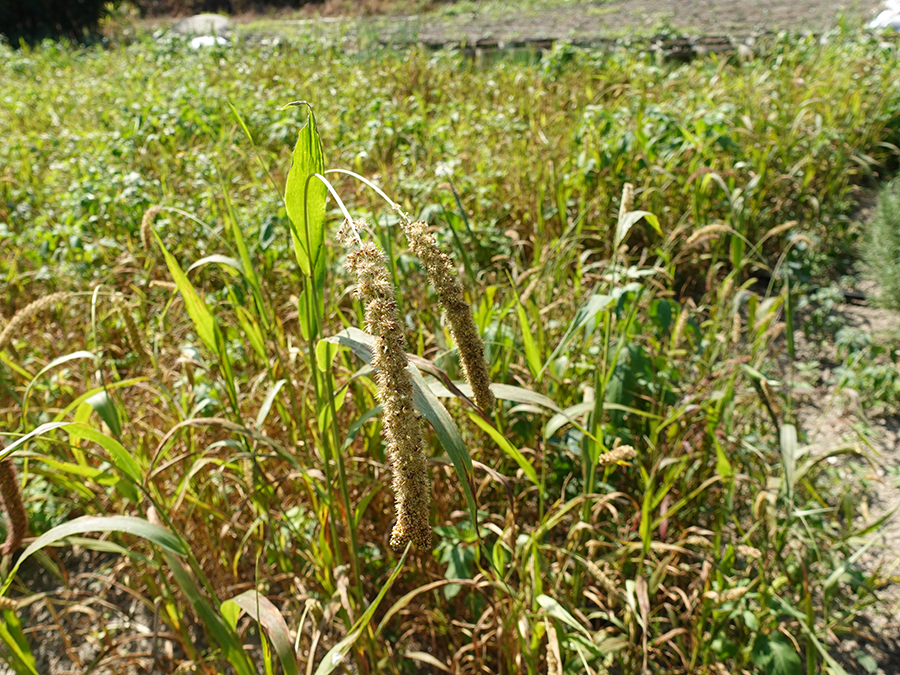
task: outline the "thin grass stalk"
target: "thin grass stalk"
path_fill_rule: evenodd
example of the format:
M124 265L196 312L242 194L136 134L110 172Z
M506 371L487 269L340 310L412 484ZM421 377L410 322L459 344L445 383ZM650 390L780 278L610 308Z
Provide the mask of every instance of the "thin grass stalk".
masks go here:
M330 505L338 503L334 492L332 470L327 444L327 438L318 424L318 415L321 411L321 398L319 374L316 364L315 346L318 333L317 328L321 325L319 317L315 276L315 261L310 260L309 273L304 279L305 290L303 294L307 310L305 316L307 326L308 344L308 363L316 404L316 418L312 423L315 427L318 446L323 459L329 508L329 526L333 554L338 566L342 564L342 558L336 524L330 516ZM309 215L308 190L304 190L304 231L306 250L311 252L311 234L309 228ZM312 177L308 176L307 185ZM328 570L329 579L332 571ZM350 617L346 617L347 625Z

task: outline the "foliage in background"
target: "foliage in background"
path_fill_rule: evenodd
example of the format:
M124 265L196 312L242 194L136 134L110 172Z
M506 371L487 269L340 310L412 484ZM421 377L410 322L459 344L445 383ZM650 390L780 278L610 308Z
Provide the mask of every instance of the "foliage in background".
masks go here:
M96 30L100 22L117 2L108 0L0 0L0 32L11 45L18 45L21 40L32 43L48 38L57 38L64 37L77 42Z
M900 181L894 180L881 189L874 217L867 231L863 244L863 258L869 269L868 273L880 284L880 301L887 307L900 310Z
M855 565L878 526L857 518L858 485L833 482L824 454L811 454L793 420L792 338L801 244L828 259L854 236L848 213L856 187L895 160L900 94L896 44L837 33L826 40L781 37L753 62L708 58L678 66L641 54L557 50L537 65L503 63L481 70L454 52L344 53L331 44L251 45L194 52L173 38L103 50L52 47L3 53L3 77L15 93L0 99L0 273L6 284L0 312L8 319L34 298L62 289L72 294L20 329L0 355L0 412L38 538L4 579L8 596L33 597L29 573L66 566L42 547L70 542L104 557L76 602L49 596L3 612L2 653L17 673L42 672L31 648L62 630L40 610L66 616L67 646L79 633L101 637L94 668L129 660L163 672L192 667L239 672L418 672L674 672L842 673L834 652L872 602L878 578ZM428 420L436 551L397 557L387 545L392 510L369 345L335 231L345 215L317 184L307 212L302 196L309 173L323 173L389 256L423 416ZM500 401L493 415L481 415L467 403L453 341L420 265L398 226L397 207L425 219L461 269ZM150 659L131 649L134 620L160 628ZM393 207L349 175L324 172L340 166L372 179L401 204ZM281 105L302 98L314 101L323 153L314 126ZM633 207L619 208L625 182L636 184ZM136 607L128 612L114 601L123 586ZM77 665L77 648L60 648Z

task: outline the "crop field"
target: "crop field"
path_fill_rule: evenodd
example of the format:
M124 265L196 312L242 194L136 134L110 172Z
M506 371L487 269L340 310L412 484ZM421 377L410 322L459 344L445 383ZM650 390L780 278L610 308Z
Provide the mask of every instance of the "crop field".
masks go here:
M558 46L537 62L477 65L456 51L367 49L349 54L325 39L193 49L169 36L84 48L51 43L14 50L0 44L0 446L0 491L4 512L0 652L11 673L548 673L891 673L900 658L879 626L896 624L895 566L874 555L891 514L869 507L874 475L899 480L865 439L815 447L800 411L818 386L847 391L866 421L893 420L900 405L896 344L840 324L835 307L863 276L864 211L896 169L900 155L900 40L842 29L821 37L772 36L751 55L706 56L683 64L623 49L601 52Z

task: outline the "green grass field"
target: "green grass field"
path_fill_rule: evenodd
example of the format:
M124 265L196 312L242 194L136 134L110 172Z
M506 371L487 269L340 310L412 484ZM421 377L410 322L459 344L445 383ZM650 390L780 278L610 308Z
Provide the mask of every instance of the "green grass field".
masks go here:
M139 662L154 672L317 673L839 673L857 667L836 654L862 611L878 611L880 577L854 565L876 526L861 525L856 511L863 485L838 481L824 454L809 455L794 412L799 308L852 267L860 228L853 218L856 199L896 169L900 139L899 43L844 32L827 37L774 37L753 60L707 57L683 65L624 51L594 53L559 47L535 65L507 62L480 69L455 52L373 50L350 55L321 40L193 51L176 39L83 50L46 44L33 50L0 49L0 276L0 411L29 516L30 547L3 560L5 596L17 599L0 621L0 652L16 673L40 673L40 641L65 632L65 657L78 667L77 639L104 644L85 672L123 672ZM372 340L347 260L363 242L383 248L415 381L432 489L433 548L390 549L395 497L383 433L392 427L371 361ZM498 400L492 410L479 410L467 397L456 344L434 288L404 234L405 216L425 221L461 276ZM155 622L153 658L128 646L135 628L121 617L110 585L88 586L77 601L100 609L67 629L69 605L56 603L59 619L36 625L28 580L41 568L69 583L61 556L70 547ZM881 366L877 401L889 408L900 400L896 367ZM846 355L864 398L869 347ZM336 235L347 215L363 222L359 243ZM34 317L15 313L55 292ZM621 204L626 182L634 185L633 204Z

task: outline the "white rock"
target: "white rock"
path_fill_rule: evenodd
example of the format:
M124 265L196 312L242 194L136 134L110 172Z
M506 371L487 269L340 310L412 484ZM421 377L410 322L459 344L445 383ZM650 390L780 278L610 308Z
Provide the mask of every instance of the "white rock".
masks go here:
M192 38L190 42L191 49L199 49L203 47L220 46L226 46L230 44L228 40L220 36L206 35Z
M230 35L234 30L234 23L226 17L218 14L205 13L186 18L179 21L173 25L172 30L177 33L183 35L214 35L226 37Z
M868 24L868 28L873 29L882 29L889 28L900 31L900 10L889 10L891 9L883 11L874 19Z

